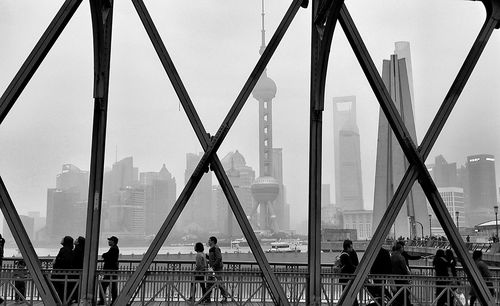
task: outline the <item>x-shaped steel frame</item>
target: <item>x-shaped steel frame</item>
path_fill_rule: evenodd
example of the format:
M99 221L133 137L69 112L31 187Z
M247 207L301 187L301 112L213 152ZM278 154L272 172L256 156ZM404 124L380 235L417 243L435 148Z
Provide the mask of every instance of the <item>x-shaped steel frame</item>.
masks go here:
M178 97L205 152L162 226L149 247L141 262L122 290L116 302L119 305L126 305L137 289L142 279L181 213L187 202L204 173L208 171L209 167L213 170L216 176L254 256L262 271L271 295L276 305L289 305L286 294L272 270L261 248L243 209L216 153L244 105L291 22L302 4L303 0L294 0L290 6L279 26L260 58L215 136L211 137L205 130L201 121L152 20L142 0L132 0L136 9Z
M424 163L461 93L494 29L500 27L500 0L484 0L487 12L487 18L466 59L418 149L413 142L365 46L361 37L354 24L345 5L341 9L339 20L343 29L354 52L404 153L411 165L407 170L382 219L384 221L379 224L357 269L355 278L347 285L339 301L339 305L352 305L358 293L361 289L378 252L390 230L414 182L418 179L427 198L459 259L463 262L464 269L471 279L471 283L483 305L492 305L493 299L486 284L470 255L427 169Z

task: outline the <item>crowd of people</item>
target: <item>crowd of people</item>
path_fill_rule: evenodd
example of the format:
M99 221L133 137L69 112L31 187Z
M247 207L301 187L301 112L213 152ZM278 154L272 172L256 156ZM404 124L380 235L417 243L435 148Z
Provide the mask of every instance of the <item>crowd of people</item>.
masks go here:
M379 251L375 259L370 272L373 276L372 282L366 285L366 288L374 299L373 305L381 305L393 299L392 305L403 305L412 306L410 283L412 278L404 277L411 275L410 260L417 260L425 258L417 255L410 255L404 250L405 242L399 239L392 247L391 251L382 247ZM459 279L457 276L457 259L451 249L444 250L439 248L434 255L428 256L433 258L432 264L436 278L435 283L435 306L448 306L455 305L455 298L460 294L456 291L460 285ZM344 274L355 274L358 263L358 259L351 240L345 240L343 244L343 250L339 256L338 263L339 267L337 271ZM495 293L492 282L487 280L492 276L487 264L482 259L482 251L475 250L472 255L473 259L481 274L487 281L486 283L489 288L493 297ZM473 305L477 299L476 291L470 287L470 301L469 305ZM389 284L382 276L393 275L402 276L395 280ZM339 281L344 289L350 278L340 277ZM359 301L355 300L353 305L357 306Z
M70 236L64 236L61 241L62 246L53 262L52 266L54 273L52 275L52 283L61 301L70 301L70 303L78 303L78 290L74 290L77 282L70 280L79 278L78 274L66 276L65 270L79 270L83 268L84 260L85 237L80 236L75 240ZM103 270L118 270L119 266L119 258L118 237L112 236L107 239L110 249L101 255L104 261ZM110 290L112 302L116 301L117 295L117 287L116 276L106 273L103 277L102 286L102 290L99 290L99 298L98 305L105 305L105 295L108 287L111 286Z

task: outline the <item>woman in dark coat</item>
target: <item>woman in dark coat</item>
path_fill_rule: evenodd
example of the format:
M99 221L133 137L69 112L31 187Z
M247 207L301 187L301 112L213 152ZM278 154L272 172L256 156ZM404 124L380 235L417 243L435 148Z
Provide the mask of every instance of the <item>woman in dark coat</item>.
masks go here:
M54 261L53 266L53 270L68 270L73 268L74 257L73 254L73 238L69 236L65 236L62 240L61 243L63 247L59 249L59 252ZM57 281L53 281L54 287L57 293L63 304L64 304L66 300L64 294L65 288L66 287L66 292L68 295L70 292L71 286L66 286L65 278L64 274L52 275L52 279ZM59 271L63 273L66 271Z
M434 268L436 277L450 277L448 272L450 266L448 260L446 259L444 250L438 249L434 258L433 263ZM444 306L447 302L448 294L441 294L442 291L446 289L445 287L449 284L449 280L436 280L436 290L435 294L437 299L437 306Z

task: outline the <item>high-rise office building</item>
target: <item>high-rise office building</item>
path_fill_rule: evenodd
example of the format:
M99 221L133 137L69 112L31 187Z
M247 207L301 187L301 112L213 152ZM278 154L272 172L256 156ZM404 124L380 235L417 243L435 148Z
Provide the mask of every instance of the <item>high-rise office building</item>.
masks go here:
M146 172L140 173L140 185L145 191L145 231L147 236L155 235L158 231L168 215L176 200L176 182L164 164L163 165L159 172Z
M221 162L246 215L250 217L253 214L254 202L251 191L251 187L252 183L255 179L255 171L250 167L246 165L245 159L241 153L237 151L227 154L221 161ZM220 232L225 233L232 237L241 236L242 232L237 222L226 198L220 186L216 186L214 191L216 194L216 210L217 230Z
M47 191L47 200L46 223L45 237L41 238L44 240L53 241L59 240L66 235L76 236L85 234L85 220L87 205L89 175L88 171L84 171L73 165L69 164L62 165L62 172L56 176L56 188L49 188Z
M34 241L36 237L35 234L35 222L34 218L26 215L19 215L21 222L23 225L28 236L31 241ZM14 241L14 239L9 227L5 219L3 221L3 231L2 235L5 240L8 241Z
M104 180L103 193L105 198L107 194L111 194L118 191L122 188L129 186L136 186L138 183L138 168L133 166L133 157L127 157L123 159L114 163L110 172L105 173Z
M468 226L467 216L465 212L465 203L464 192L463 188L457 187L438 187L438 190L446 206L448 212L456 225L461 229ZM432 231L431 231L434 236L444 236L445 234L435 215L436 214L432 214ZM430 206L427 207L430 209Z
M378 226L409 164L396 139L389 125L384 113L380 110L379 119L375 182L373 217L373 230ZM408 73L408 64L405 59L400 59L394 53L389 60L383 60L382 78L400 114L413 141L417 144L414 116L410 91L410 83ZM390 236L401 237L415 237L417 233L417 225L419 221L427 233L429 228L428 219L428 213L425 196L418 182L413 187L408 196L403 207L395 220Z
M212 173L210 172L204 174L182 212L176 225L177 228L181 228L187 230L203 232L207 232L215 229L215 208L212 201ZM202 157L203 153L196 154L187 152L186 157L185 184L187 183Z
M135 244L144 240L146 234L145 231L145 200L146 202L145 191L143 188L132 186L127 186L114 193L108 200L104 213L106 222L103 222L102 236L108 237L112 235L120 237L122 244L126 243Z
M370 239L372 236L372 223L373 211L369 210L349 210L347 211L343 211L342 216L343 214L344 229L354 229L357 231L357 235L358 239L363 240Z
M435 156L435 161L433 165L429 165L428 169L434 182L437 187L460 187L457 172L457 163L448 163L442 155Z
M479 154L477 155L472 155L467 157L466 169L467 171L467 184L465 185L466 201L466 207L465 211L470 227L486 221L492 220L493 208L497 203L497 192L495 170L495 159L493 155L487 154Z
M363 198L360 151L360 139L359 130L356 121L356 96L346 96L344 97L337 97L333 98L334 114L333 122L334 128L334 147L335 169L335 197L337 207L343 210L363 210Z

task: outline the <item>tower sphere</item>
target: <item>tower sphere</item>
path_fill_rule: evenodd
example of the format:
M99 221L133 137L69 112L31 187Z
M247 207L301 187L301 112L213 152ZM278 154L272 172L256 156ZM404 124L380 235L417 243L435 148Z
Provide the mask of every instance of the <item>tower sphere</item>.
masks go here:
M275 96L277 91L277 87L275 83L271 78L267 77L267 74L264 72L261 76L256 85L252 93L254 98L259 101L271 101Z
M260 203L264 203L269 202L275 200L279 193L279 182L275 178L268 176L263 176L265 177L260 177L255 180L251 187L252 197L253 195L254 199Z

